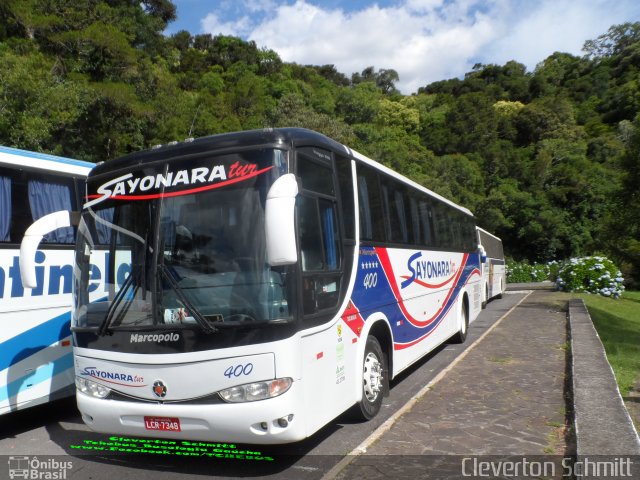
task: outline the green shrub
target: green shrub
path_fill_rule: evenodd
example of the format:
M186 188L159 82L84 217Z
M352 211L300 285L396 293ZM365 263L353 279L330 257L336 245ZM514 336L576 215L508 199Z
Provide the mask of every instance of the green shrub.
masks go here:
M556 281L556 285L559 290L574 292L581 292L602 295L606 297L619 298L624 290L622 274L615 264L607 258L602 256L594 256L590 257L574 258L564 264L560 270Z

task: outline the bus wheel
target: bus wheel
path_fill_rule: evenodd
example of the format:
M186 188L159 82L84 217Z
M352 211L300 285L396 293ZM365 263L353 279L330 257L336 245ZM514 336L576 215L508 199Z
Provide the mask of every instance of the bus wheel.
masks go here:
M387 371L385 358L378 340L372 336L368 336L366 344L362 372L362 378L363 386L362 399L357 406L356 416L363 420L368 420L374 417L379 411L381 407L384 390L384 384L383 373Z
M456 335L452 339L454 343L464 343L466 339L468 331L469 321L469 317L466 304L463 300L461 310L461 324L460 329Z

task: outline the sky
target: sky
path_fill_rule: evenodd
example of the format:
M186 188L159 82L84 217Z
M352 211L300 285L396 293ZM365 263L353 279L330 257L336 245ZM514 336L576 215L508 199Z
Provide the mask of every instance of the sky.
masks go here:
M231 35L255 42L258 47L275 50L283 61L307 65L321 65L332 64L347 77L368 67L397 70L400 79L396 86L404 94L415 93L419 88L435 81L464 76L477 63L502 65L511 60L523 63L529 71L554 52L564 52L581 56L584 43L605 33L612 25L640 21L640 0L357 0L349 1L325 0L172 0L177 7L177 20L171 23L166 33L171 34L184 29L194 34L205 33Z

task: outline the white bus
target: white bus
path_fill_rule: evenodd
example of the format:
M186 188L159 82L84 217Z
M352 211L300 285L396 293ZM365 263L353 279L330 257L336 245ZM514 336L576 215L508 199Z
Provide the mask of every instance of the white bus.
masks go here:
M78 406L85 423L95 431L132 436L269 444L292 442L308 437L348 408L365 420L377 414L391 378L449 339L464 342L469 324L481 310L481 269L474 219L470 212L321 134L301 129L278 129L218 135L157 148L98 165L87 179L87 199L80 221L76 254L75 303L72 321Z
M61 210L73 211L82 205L80 195L84 193L84 181L93 164L44 154L0 146L0 415L75 393L70 324L70 313L72 302L72 267L74 255L75 233L73 228L59 229L44 236L42 247L35 256L35 285L31 290L22 284L19 268L19 247L26 229L36 220L50 213Z
M506 277L505 262L502 243L501 239L481 228L477 226L478 243L481 254L483 291L482 304L483 308L486 306L487 302L494 298L501 298L506 286Z

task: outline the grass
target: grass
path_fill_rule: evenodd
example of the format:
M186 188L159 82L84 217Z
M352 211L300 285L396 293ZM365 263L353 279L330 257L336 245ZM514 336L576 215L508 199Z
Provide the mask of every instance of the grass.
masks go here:
M614 371L620 391L624 397L635 385L640 379L640 292L632 292L626 291L620 299L615 300L597 295L576 294L584 300L595 326L604 346L610 364Z

